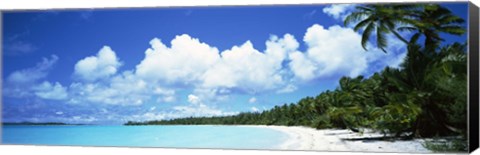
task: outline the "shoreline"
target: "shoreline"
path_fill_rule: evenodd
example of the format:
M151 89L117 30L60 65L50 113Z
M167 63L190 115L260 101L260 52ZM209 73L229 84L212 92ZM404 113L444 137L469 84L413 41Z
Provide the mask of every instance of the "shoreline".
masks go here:
M327 129L317 130L313 128L294 126L289 127L285 126L248 125L239 125L244 126L273 129L282 132L288 135L289 139L280 146L281 150L323 151L358 152L374 152L397 153L434 153L423 146L423 140L419 139L407 140L386 141L374 140L362 140L348 141L342 139L357 138L364 138L379 137L383 136L382 134L370 132L366 132L362 134L353 132L346 129Z
M372 132L366 132L362 134L353 132L347 129L324 129L318 130L313 128L301 126L287 126L265 125L212 125L207 124L203 125L177 125L180 126L226 126L239 127L260 128L278 131L287 135L286 139L274 148L274 150L287 150L310 151L325 151L348 152L373 152L396 153L434 153L423 146L424 139L400 140L393 141L379 140L365 140L360 138L382 137L383 134ZM362 139L360 140L345 140L343 139ZM27 125L30 126L44 126L42 125ZM71 126L69 125L56 125L59 126ZM47 126L56 126L54 125L44 125ZM9 126L15 126L14 124ZM165 126L171 126L170 124Z

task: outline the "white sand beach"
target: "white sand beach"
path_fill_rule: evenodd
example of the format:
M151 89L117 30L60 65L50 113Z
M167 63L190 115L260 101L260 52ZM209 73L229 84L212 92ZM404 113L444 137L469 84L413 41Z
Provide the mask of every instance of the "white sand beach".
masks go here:
M358 138L363 138L380 137L382 134L370 132L362 134L353 132L349 130L330 129L318 130L312 128L304 127L269 126L254 126L256 127L269 128L284 132L290 136L290 140L284 143L281 148L287 150L306 150L329 151L350 151L354 152L358 151L377 152L382 152L425 153L432 153L422 145L423 140L418 139L412 140L383 141L377 140L363 140L349 141L343 139Z

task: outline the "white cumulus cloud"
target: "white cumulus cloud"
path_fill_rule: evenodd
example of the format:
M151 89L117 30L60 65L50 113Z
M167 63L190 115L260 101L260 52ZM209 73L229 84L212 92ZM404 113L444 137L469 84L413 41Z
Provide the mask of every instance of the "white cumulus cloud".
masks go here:
M157 99L157 102L172 102L176 101L175 92L175 90L162 88L157 86L157 87L154 88L153 93L153 94L157 95L162 96Z
M90 56L83 59L79 61L75 64L75 70L74 74L78 76L80 79L88 81L94 81L98 79L101 79L106 78L116 73L118 69L121 65L121 63L117 57L115 52L108 46L104 46L97 54L96 56Z
M290 53L289 58L290 56L291 61L289 64L289 66L294 75L300 79L305 80L310 80L318 76L315 73L318 69L315 63L307 57L304 53L297 51Z
M118 73L118 69L122 64L114 51L109 46L104 46L97 54L96 56L89 56L77 62L74 75L83 80L75 82L70 85L70 93L72 97L68 102L73 104L82 103L97 103L115 105L140 105L145 103L154 101L160 103L175 101L175 90L166 88L155 82L149 81L144 81L147 80L138 76L135 71L131 71L129 70Z
M192 94L188 95L188 102L195 105L199 105L201 102L199 97Z
M322 11L332 17L338 20L343 20L349 12L350 11L355 8L356 4L333 4L329 6L324 8Z
M68 98L67 89L57 82L55 84L51 84L50 82L45 81L39 85L34 87L33 90L35 91L35 95L39 97L44 99L55 100L62 100Z
M259 109L255 107L251 107L251 111L254 112L259 112L260 110Z
M251 43L248 41L240 46L236 46L229 50L222 52L222 60L211 68L205 72L202 86L207 87L222 87L231 88L235 87L240 88L247 92L252 92L259 91L263 89L270 89L282 83L282 77L278 74L278 70L282 68L276 61L274 57L270 57L256 50Z
M284 76L285 71L281 64L286 60L289 52L294 51L298 48L299 44L293 36L289 34L285 34L282 39L276 36L272 36L266 43L266 50L261 52L254 48L252 43L249 40L240 46L235 46L221 53L221 60L204 73L202 81L203 81L202 86L208 88L214 88L218 87L225 88L237 88L245 92L250 93L261 92L267 90L276 89L286 84Z
M170 48L163 44L160 39L155 38L150 43L152 47L146 50L145 57L140 64L136 66L136 74L142 78L151 81L157 81L159 80L171 83L190 84L197 81L202 74L204 72L212 66L219 59L218 50L214 47L212 47L205 43L201 42L197 39L184 34L176 37L171 42L171 46Z
M41 79L46 78L48 74L51 69L57 62L59 58L55 55L51 55L50 59L46 58L42 58L42 61L38 63L33 67L28 68L14 71L7 76L6 81L3 86L3 94L9 97L14 97L19 98L33 95L32 88L30 87L37 85Z
M341 27L336 25L326 28L316 24L308 28L303 40L307 44L308 48L306 52L294 52L289 55L293 62L289 64L294 74L299 78L303 80L309 80L320 77L339 76L357 76L365 72L368 67L368 64L377 60L386 55L377 49L372 48L367 52L360 46L361 39L360 35L349 28Z
M221 52L215 47L201 41L186 34L175 37L171 42L171 46L167 47L160 39L154 38L150 43L152 47L146 50L144 59L136 67L135 73L136 77L153 83L167 85L178 84L192 87L199 92L204 92L209 94L201 94L203 99L208 99L208 95L215 92L214 96L221 94L232 89L246 93L252 94L264 91L277 89L286 86L285 75L288 72L282 65L287 59L289 52L294 51L299 47L299 44L293 35L287 34L280 38L273 35L266 42L266 50L261 52L254 48L252 43L248 41L239 46L234 46L227 50ZM166 101L174 100L173 96L163 99Z
M256 103L257 101L258 100L254 97L251 98L247 101L250 103Z
M160 102L172 101L174 99L175 91L170 89L164 88L156 84L150 84L143 80L135 76L132 71L125 71L121 74L110 77L108 82L75 82L70 85L70 92L73 96L69 103L82 103L83 100L89 103L99 103L115 105L140 105L146 102L153 100Z

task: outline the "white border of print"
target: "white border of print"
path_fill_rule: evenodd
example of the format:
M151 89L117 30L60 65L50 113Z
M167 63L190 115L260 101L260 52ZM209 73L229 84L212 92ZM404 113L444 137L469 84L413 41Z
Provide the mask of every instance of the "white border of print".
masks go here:
M383 2L429 2L455 1L464 2L468 0L382 0L384 1L376 0L337 0L333 1L323 0L243 0L239 1L229 0L183 0L169 1L147 0L100 0L102 1L94 0L16 0L12 1L1 1L0 10L23 9L33 9L74 8L121 8L144 7L186 6L211 6L234 5L251 5L274 4L321 4L344 3L360 3Z
M0 11L13 10L34 10L55 9L78 8L121 8L144 7L186 6L208 6L231 5L251 5L274 4L300 4L351 3L361 3L380 2L379 0L337 0L333 2L326 0L243 0L239 1L227 0L184 0L168 1L146 0L103 0L99 1L95 0L16 0L12 1L2 1L0 5ZM171 154L181 155L185 154L197 154L222 155L226 154L231 155L242 155L246 154L253 155L314 155L322 154L331 155L354 154L370 154L372 153L352 152L326 152L304 151L273 151L251 150L221 150L199 149L175 149L153 148L132 148L110 147L84 147L62 146L33 146L11 145L0 145L0 152L11 155L18 154L34 154L57 155L81 155L90 154L113 155L139 154L146 155ZM381 2L428 2L428 0L386 0ZM394 154L397 155L400 153L374 153L380 155ZM435 0L435 2L450 1L452 0ZM472 154L480 154L479 149ZM480 2L473 2L478 5Z

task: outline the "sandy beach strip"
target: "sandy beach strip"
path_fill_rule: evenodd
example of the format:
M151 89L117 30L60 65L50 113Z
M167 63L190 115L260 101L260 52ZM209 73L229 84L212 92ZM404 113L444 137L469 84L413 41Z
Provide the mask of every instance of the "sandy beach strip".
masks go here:
M281 148L285 150L305 150L328 151L342 151L355 152L359 151L368 152L384 152L407 153L431 153L431 151L422 146L423 140L418 139L410 140L383 141L377 140L363 140L349 141L343 139L362 138L381 137L382 134L370 132L371 133L355 133L349 130L331 129L327 129L317 130L312 128L304 127L269 126L258 125L253 127L269 128L280 131L288 134L290 138L282 144Z

